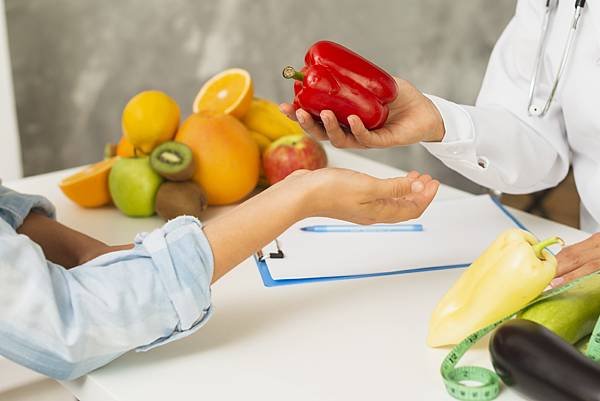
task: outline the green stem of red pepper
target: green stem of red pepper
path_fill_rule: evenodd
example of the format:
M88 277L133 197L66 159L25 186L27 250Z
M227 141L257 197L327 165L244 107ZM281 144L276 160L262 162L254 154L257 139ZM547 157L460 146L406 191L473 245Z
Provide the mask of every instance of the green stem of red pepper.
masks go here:
M283 69L282 73L283 77L287 79L294 79L299 81L303 81L305 75L301 72L296 70L291 66L287 66Z
M545 258L542 253L543 250L547 247L555 244L559 244L564 247L565 242L559 237L552 237L545 240L541 241L536 244L532 245L532 248L536 256L541 260L545 260Z

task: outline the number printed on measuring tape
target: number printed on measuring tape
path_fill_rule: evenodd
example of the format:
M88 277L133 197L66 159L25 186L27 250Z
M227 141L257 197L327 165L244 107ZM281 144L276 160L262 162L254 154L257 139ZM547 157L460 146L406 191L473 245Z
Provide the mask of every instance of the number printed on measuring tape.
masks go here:
M574 287L580 283L600 273L596 272L580 278L562 286L545 292L524 307L512 314L471 334L452 349L450 353L443 360L440 371L448 393L455 398L462 401L485 401L492 400L498 397L501 387L499 376L493 371L486 368L474 366L456 366L460 360L473 345L500 325L532 305L560 294ZM589 342L586 356L595 361L600 361L600 318L596 323ZM474 386L463 384L468 381L478 383Z

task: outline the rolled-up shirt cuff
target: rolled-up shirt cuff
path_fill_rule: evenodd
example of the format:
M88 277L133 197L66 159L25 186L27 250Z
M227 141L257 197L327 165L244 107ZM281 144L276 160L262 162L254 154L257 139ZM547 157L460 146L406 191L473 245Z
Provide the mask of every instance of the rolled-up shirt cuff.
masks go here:
M135 241L136 246L140 246L148 253L152 260L162 283L174 309L177 314L179 322L170 335L160 338L149 344L138 347L136 351L145 351L189 335L199 329L212 316L211 294L210 285L212 280L214 259L210 245L202 229L202 224L198 219L188 216L182 216L170 221L161 228L148 234L139 234Z
M432 95L426 95L433 103L441 114L445 128L445 134L442 142L420 142L429 152L438 157L443 158L463 158L468 155L474 156L475 140L475 133L472 119L468 112L460 105Z
M37 195L22 194L0 185L0 219L5 220L15 231L20 227L25 219L32 211L43 214L51 218L55 218L56 214L55 208L49 200L44 197Z
M212 279L214 258L200 221L192 217L180 217L149 233L137 235L133 248L104 254L77 267L67 270L46 260L41 250L25 236L0 230L0 261L9 260L0 269L0 282L2 286L0 310L0 354L39 372L61 380L74 379L106 364L128 351L149 349L191 334L205 323L212 314L210 286Z

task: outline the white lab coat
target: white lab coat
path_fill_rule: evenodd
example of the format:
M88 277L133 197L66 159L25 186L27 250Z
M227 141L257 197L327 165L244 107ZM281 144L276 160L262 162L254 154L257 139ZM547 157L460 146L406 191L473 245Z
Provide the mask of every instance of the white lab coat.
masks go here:
M563 180L572 164L578 191L582 200L581 213L581 228L590 232L600 231L600 2L588 1L585 7L567 69L561 79L555 100L544 118L529 116L527 112L528 93L539 41L545 0L519 0L515 15L496 44L475 107L456 104L434 96L429 96L442 114L446 130L445 138L439 143L423 143L425 147L448 166L481 185L508 193L528 193L555 186ZM560 63L574 9L574 0L562 0L559 5L548 38L541 76L534 104L543 107Z

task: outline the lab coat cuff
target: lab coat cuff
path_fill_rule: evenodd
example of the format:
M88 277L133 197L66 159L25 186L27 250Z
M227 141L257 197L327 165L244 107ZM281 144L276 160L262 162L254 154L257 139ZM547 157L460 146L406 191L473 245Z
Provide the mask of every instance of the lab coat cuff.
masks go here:
M148 253L152 259L158 274L167 294L178 317L179 323L169 335L159 339L150 344L137 348L138 351L145 351L186 336L197 330L208 320L212 313L210 284L212 280L214 259L210 245L202 229L202 223L196 218L189 216L182 216L168 222L161 229L155 230L148 234L140 234L136 240L136 244L141 245Z
M441 114L445 128L445 136L441 142L420 142L426 149L435 156L442 158L464 158L465 154L473 153L475 144L474 126L471 117L465 109L459 105L433 95L425 95L431 100Z

